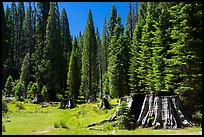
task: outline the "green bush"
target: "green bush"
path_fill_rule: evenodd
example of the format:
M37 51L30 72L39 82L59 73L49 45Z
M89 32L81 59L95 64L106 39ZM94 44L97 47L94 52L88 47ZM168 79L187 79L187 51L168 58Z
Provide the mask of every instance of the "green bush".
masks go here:
M60 121L60 124L62 128L69 129L65 122L66 121Z
M46 86L43 86L41 93L45 99L46 100L50 99L49 98L48 89Z
M5 87L3 91L4 91L3 94L4 95L9 96L9 97L14 94L12 92L13 85L13 81L12 76L9 75L6 82Z
M7 103L6 101L2 100L2 113L7 113L8 112L8 108Z
M120 114L117 119L118 121L119 130L120 129L126 129L131 130L135 128L134 121L135 123L134 115L130 115L128 105L127 107L127 102L123 101L122 101L118 109L119 109L119 114Z
M23 103L19 102L21 103L17 102L16 105L16 107L20 110L26 109L25 108L25 106L24 108Z
M6 130L4 123L2 126L2 132L5 132Z
M54 127L57 128L61 127L60 126L60 124L58 123L54 123Z

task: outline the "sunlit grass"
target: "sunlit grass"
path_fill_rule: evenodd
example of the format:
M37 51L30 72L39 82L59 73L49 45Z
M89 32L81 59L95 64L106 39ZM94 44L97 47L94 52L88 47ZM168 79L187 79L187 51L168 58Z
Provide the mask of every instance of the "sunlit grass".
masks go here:
M115 112L116 106L111 109L103 110L99 109L101 102L99 101L95 103L85 104L78 104L76 108L70 109L59 109L59 106L54 107L50 106L44 108L41 104L22 103L25 109L20 110L16 107L16 103L8 103L9 111L5 116L2 116L2 121L5 121L7 119L6 116L10 116L11 122L2 123L5 125L6 132L2 132L3 135L24 135L41 134L58 135L56 134L63 135L70 135L75 134L84 135L89 134L96 135L100 134L103 135L118 134L116 135L134 134L138 135L145 134L186 134L197 133L202 131L202 127L196 127L188 128L173 130L162 130L142 129L144 128L133 130L120 130L116 127L112 127L113 123L106 123L102 125L98 125L90 128L86 128L86 126L94 122L99 122L111 116ZM66 128L58 127L60 128L55 128L54 123L63 123ZM118 104L118 99L110 99L110 104Z

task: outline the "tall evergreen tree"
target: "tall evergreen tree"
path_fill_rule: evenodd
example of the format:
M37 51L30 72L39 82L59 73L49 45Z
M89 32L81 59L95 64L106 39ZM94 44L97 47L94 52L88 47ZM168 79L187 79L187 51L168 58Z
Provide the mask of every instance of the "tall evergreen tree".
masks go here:
M108 51L107 46L108 48L108 41L107 43L108 37L108 30L106 21L106 17L104 20L104 21L102 33L101 48L101 69L102 75L101 80L102 78L101 82L102 80L102 86L101 84L102 88L102 91L104 95L105 93L104 91L108 88L103 86L107 86L107 84L104 84L106 78L107 66L107 57Z
M101 54L102 56L101 51L101 42L99 34L98 28L96 28L96 36L97 50L97 67L96 68L98 71L97 75L98 79L97 77L98 81L97 85L98 87L98 92L100 93L100 97L102 97L102 88L103 90L102 83L102 61Z
M117 11L115 5L112 5L110 16L108 23L108 34L109 36L113 36L114 34L114 29L116 25L117 20L116 22L117 15Z
M18 70L19 72L23 61L23 59L25 55L25 47L22 45L24 45L23 40L24 36L23 31L23 22L25 17L25 13L24 4L23 2L18 2L18 7L17 11L18 17L18 23L17 34L17 38L18 52L19 50L18 54L19 58L19 62L18 67L19 65L19 70Z
M151 71L152 61L151 59L152 55L152 40L154 39L153 32L155 31L153 27L151 26L153 26L156 14L155 10L156 6L156 3L152 2L148 2L147 7L146 23L145 24L142 31L142 36L140 49L142 50L139 53L139 62L138 60L139 67L137 70L139 73L138 77L140 78L139 82L139 86L141 87L140 91L145 93L148 92L154 91L154 88L153 83L150 82L152 77L152 69Z
M97 50L96 39L95 34L93 21L92 14L91 10L89 10L87 23L83 37L83 42L82 61L82 68L81 85L81 89L83 92L86 99L94 97L96 97L97 81L96 77L97 79L96 60L96 56Z
M61 22L61 30L62 28L61 35L62 40L63 52L63 56L66 63L65 66L64 70L64 74L69 70L69 63L71 52L72 43L71 42L71 37L69 28L69 24L67 14L64 8L63 7L60 18ZM64 81L66 80L66 77L64 77ZM66 84L66 82L64 82L62 83ZM65 76L67 75L64 75Z
M44 54L43 49L44 48L43 45L44 41L43 40L43 28L42 21L43 20L39 19L37 20L35 38L36 36L36 44L34 48L34 52L32 53L33 69L33 76L35 80L38 83L40 90L45 83L44 78L45 75L44 72L45 72L44 69L45 67L43 55Z
M133 41L131 45L131 49L130 66L129 70L130 80L130 84L129 82L130 88L132 93L139 93L141 88L140 89L139 82L140 78L137 76L139 76L139 72L137 70L139 67L138 60L139 62L139 53L141 49L140 49L142 34L142 29L145 23L145 18L146 14L147 4L146 2L141 2L140 5L138 16L138 21L135 28L133 36Z
M74 37L72 52L71 54L69 66L69 70L67 76L67 91L66 95L70 98L78 98L79 94L80 82L80 70L78 60L78 46L76 37Z
M43 31L42 32L42 39L46 40L45 39L46 31L47 20L50 7L50 2L37 2L37 7L38 15L37 13L38 19L41 19Z
M157 18L155 19L153 27L155 28L155 31L153 33L154 37L152 40L152 59L151 57L152 64L151 68L152 74L151 78L149 82L150 83L151 83L154 88L154 92L155 91L158 93L165 91L169 92L167 91L169 90L165 90L165 84L164 80L165 74L165 62L164 62L167 57L167 51L169 48L169 44L171 41L170 36L168 33L168 29L171 25L170 21L169 23L170 17L170 15L168 11L169 9L172 5L170 2L159 2L156 8L155 9L157 14Z
M63 48L61 44L60 29L58 9L57 3L52 2L51 4L50 2L49 18L48 16L46 31L46 38L44 50L45 53L44 54L45 61L47 62L45 71L47 71L46 77L47 83L49 88L51 88L50 93L50 97L54 97L51 99L55 99L55 94L56 96L55 90L56 86L60 86L62 85L63 75L63 69L64 65L63 56ZM55 76L54 78L52 77Z
M32 67L31 60L31 55L33 51L33 45L34 47L32 39L33 34L32 27L32 9L31 2L30 2L28 7L26 11L26 15L24 19L23 29L24 33L24 37L23 41L24 39L24 44L22 51L22 55L24 58L27 52L29 56L27 58L29 59L27 60L28 66L27 70L28 72L26 73L30 75L27 75L26 86L25 88L27 88L27 86L29 83L31 79L31 72L32 70L31 65Z
M30 81L29 77L30 79L30 73L29 68L30 70L29 57L29 53L27 53L24 58L23 63L21 67L20 80L23 81L24 81L25 87L23 93L24 98L26 94L26 90L28 85Z
M123 47L127 46L124 44L126 44L123 38L124 37L123 34L124 29L121 23L121 19L119 15L117 17L117 22L116 26L114 30L114 35L111 40L111 43L109 48L110 54L108 64L108 70L107 72L109 84L108 83L108 88L110 91L110 95L114 97L121 97L128 94L127 86L128 86L126 82L126 78L125 78L127 74L126 73L124 64L125 60L125 54L124 56L125 50L124 52L125 48Z
M171 16L170 22L172 23L172 27L170 30L171 37L174 41L170 44L170 48L167 52L169 56L166 61L167 66L166 69L166 73L165 82L167 90L182 94L185 99L185 103L184 104L188 106L189 113L192 114L196 106L200 106L201 102L200 98L201 94L201 84L202 70L201 72L202 57L201 46L202 40L201 36L202 32L202 20L201 22L202 14L202 3L180 2L175 4L177 5L171 7L169 11Z
M7 41L7 25L6 18L3 6L3 3L1 3L2 13L2 54L3 52L2 57L2 61L1 59L2 63L2 67L3 75L1 86L3 87L4 84L6 80L6 78L5 71L7 74L6 69L8 67L8 63L7 65L6 61L8 57L9 52L8 49L9 49L8 47L9 45L7 43L8 39Z
M18 68L18 49L17 38L18 19L17 11L17 7L15 2L12 2L11 9L12 25L12 32L11 36L12 34L11 39L12 37L11 43L14 47L13 48L14 52L12 65L13 69L13 78L16 79L19 77Z
M127 32L125 33L128 33L129 36L132 40L133 36L133 32L135 28L136 21L137 19L136 18L136 14L133 9L130 1L129 5L130 9L129 8L128 14L126 20L126 27L125 27Z

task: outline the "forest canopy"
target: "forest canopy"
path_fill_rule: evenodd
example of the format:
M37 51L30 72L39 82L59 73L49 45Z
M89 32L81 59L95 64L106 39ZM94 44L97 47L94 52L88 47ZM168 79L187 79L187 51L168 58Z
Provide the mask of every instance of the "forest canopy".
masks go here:
M126 24L122 24L120 15L114 5L110 10L110 19L104 19L102 34L101 38L97 28L95 28L91 8L87 14L88 17L83 34L81 31L77 36L71 36L67 13L64 8L59 12L58 2L29 2L27 10L24 6L24 2L12 2L11 6L4 9L1 1L2 16L2 96L15 97L19 100L32 99L35 94L42 94L46 100L54 101L58 101L63 98L72 98L76 99L82 96L86 102L91 98L101 97L108 95L115 98L136 93L149 93L154 91L158 94L166 93L179 94L185 106L188 106L189 112L191 114L201 109L202 69L202 3L196 2L141 2L136 9L130 7L126 20Z

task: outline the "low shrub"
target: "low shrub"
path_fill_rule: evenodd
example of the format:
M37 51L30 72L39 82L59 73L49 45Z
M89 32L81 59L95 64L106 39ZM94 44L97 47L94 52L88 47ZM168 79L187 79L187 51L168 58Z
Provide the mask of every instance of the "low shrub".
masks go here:
M16 107L20 110L26 109L25 108L25 106L24 108L23 103L19 102L21 103L17 102L16 105Z
M54 127L57 128L61 127L60 126L60 124L58 123L54 123Z
M2 113L7 113L8 111L8 106L6 101L2 100Z
M66 121L60 121L60 124L62 128L69 129L65 122Z
M2 132L5 132L6 130L4 123L2 126Z

